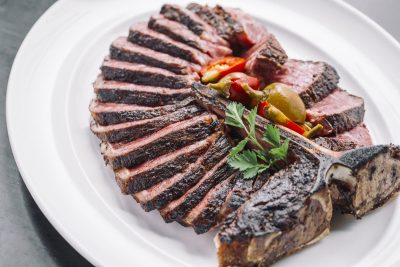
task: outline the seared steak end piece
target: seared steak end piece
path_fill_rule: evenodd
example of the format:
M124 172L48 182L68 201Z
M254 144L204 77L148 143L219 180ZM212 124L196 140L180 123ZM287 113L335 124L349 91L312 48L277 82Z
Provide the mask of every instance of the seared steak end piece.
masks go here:
M329 233L332 210L331 200L328 188L322 185L318 171L318 164L311 162L299 162L277 173L258 191L234 213L228 216L215 239L218 252L220 266L267 266L285 255L290 254L321 239Z
M381 145L379 146L367 147L348 151L341 157L339 162L331 167L326 176L330 181L333 201L343 212L352 214L358 218L360 218L370 211L383 205L394 195L400 190L400 147L392 145Z

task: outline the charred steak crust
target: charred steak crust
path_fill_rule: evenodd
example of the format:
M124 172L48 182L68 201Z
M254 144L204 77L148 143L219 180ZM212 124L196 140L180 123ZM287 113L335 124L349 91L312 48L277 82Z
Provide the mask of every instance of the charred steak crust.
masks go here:
M191 3L186 7L200 17L203 20L216 29L217 33L223 38L229 42L235 42L232 38L232 36L231 29L224 20L220 18L217 14L213 12L212 8L195 3Z
M158 117L154 119L150 119L143 122L138 122L128 123L129 125L124 124L120 129L117 125L105 127L97 126L94 121L91 128L93 132L97 135L100 140L111 143L127 143L147 135L155 132L167 126L177 122L192 118L195 116L200 115L204 110L196 105L189 105L191 106L184 107L176 111L161 117Z
M106 158L106 162L112 166L116 170L124 167L131 168L159 156L193 143L197 141L205 138L212 133L219 129L219 121L207 121L201 120L185 128L178 131L174 131L167 134L150 143L137 148L134 150L122 155L110 159ZM180 140L180 142L176 142L175 140Z
M286 53L281 46L273 34L268 34L263 44L260 44L258 49L248 56L248 60L246 64L246 70L255 75L263 78L269 82L273 82L273 76L277 71L281 69L286 62L288 58Z
M175 73L181 75L187 74L195 70L199 70L200 66L168 55L168 54L161 53L147 48L140 47L140 49L129 49L120 45L116 45L121 42L120 38L110 46L110 55L112 59L113 59L146 65L165 69ZM128 44L126 45L136 47L132 44L129 44L127 40L123 37L123 42Z
M140 93L124 90L107 90L99 89L97 92L97 97L99 101L105 102L109 102L127 104L134 104L146 106L153 106L167 105L174 104L187 98L192 94L190 90L183 90L177 91L171 94L161 94L149 92L140 92Z
M205 30L202 24L201 24L194 20L189 16L181 11L180 9L173 5L172 5L167 4L163 5L160 11L160 13L164 15L166 17L172 20L177 21L188 27L191 31L198 35L201 35Z
M140 25L135 27L131 27L129 33L128 40L133 43L142 46L155 50L159 52L168 54L196 64L206 64L210 59L207 55L193 48L182 43L177 42L170 38L165 35L153 31L149 29L144 25Z
M199 156L200 156L208 149L207 143L203 145L198 147L194 150L182 154L176 157L171 160L157 166L153 168L135 175L129 184L128 189L125 193L131 194L147 189L168 178L169 178L185 169L189 164L195 162ZM150 209L146 209L147 211Z
M226 137L223 135L217 139L215 143L210 146L205 154L199 157L196 162L183 171L180 175L180 179L176 182L171 187L167 188L161 192L155 197L149 201L141 203L142 207L146 210L150 210L162 208L172 201L180 197L188 190L193 186L203 177L207 170L215 166L226 154L232 146Z
M240 173L236 171L227 181L218 185L220 186L215 187L215 192L211 192L212 196L208 199L206 199L207 204L206 202L205 206L193 221L190 222L190 226L193 227L194 231L198 234L206 233L207 232L218 223L218 216L225 201L229 193L232 189L237 179L240 179Z
M188 76L178 75L167 75L159 73L150 72L143 68L137 69L136 70L123 68L124 67L119 68L106 65L102 65L101 70L103 75L107 80L111 80L124 82L133 83L141 85L160 86L164 86L169 88L176 89L186 88L191 85L191 81Z
M298 250L306 244L327 234L329 228L332 211L329 194L323 186L314 191L314 184L319 183L317 179L318 173L318 165L313 161L301 161L274 175L268 183L255 193L251 197L238 211L228 216L216 238L217 243L220 266L230 266L234 265L245 266L268 266L283 256ZM319 192L322 199L311 197Z
M205 180L200 182L196 189L191 192L186 196L184 201L183 201L177 206L171 210L166 213L162 214L165 221L168 222L177 221L181 223L183 218L188 214L190 210L198 204L211 188L218 184L220 182L228 178L235 171L226 163L224 163L213 173Z
M341 133L350 130L354 128L363 121L365 111L364 106L364 102L362 98L352 95L341 89L337 89L312 107L307 110L307 119L314 125L318 123L322 124L324 128L319 135L324 135Z
M168 114L193 103L194 103L195 99L191 97L186 98L176 104L170 105L151 107L145 106L125 105L125 109L115 111L96 109L96 106L106 106L111 103L103 103L94 101L90 106L90 110L93 118L97 124L104 126L113 125L123 123L150 119ZM110 104L116 106L121 105L125 104L116 104L112 103Z
M297 91L307 108L311 107L314 103L318 102L324 98L337 88L337 85L339 81L339 77L335 69L330 65L324 62L305 61L301 60L289 59L282 69L277 72L273 78L273 82L280 82L289 84Z

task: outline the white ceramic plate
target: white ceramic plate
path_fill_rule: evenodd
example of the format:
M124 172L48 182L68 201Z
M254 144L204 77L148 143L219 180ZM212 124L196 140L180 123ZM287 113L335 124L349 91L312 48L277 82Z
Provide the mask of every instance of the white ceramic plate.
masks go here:
M156 212L146 213L128 196L121 195L111 172L106 168L100 155L97 139L90 133L88 105L93 93L91 85L97 74L102 60L107 53L110 42L120 35L126 35L130 24L158 11L164 1L154 1L108 0L93 1L61 0L50 8L34 26L21 46L13 67L8 86L7 105L7 119L9 135L15 158L25 182L38 205L50 221L72 246L95 265L107 266L217 266L215 250L212 240L214 233L197 236L190 230L175 224L165 224ZM356 94L363 96L366 102L366 122L376 143L400 142L400 78L400 46L385 32L362 14L341 2L312 0L302 1L232 1L218 0L221 5L239 7L263 21L277 37L292 58L324 60L334 65L341 76L341 86ZM400 266L400 202L396 200L359 221L347 216L336 215L331 235L317 244L279 262L277 266Z

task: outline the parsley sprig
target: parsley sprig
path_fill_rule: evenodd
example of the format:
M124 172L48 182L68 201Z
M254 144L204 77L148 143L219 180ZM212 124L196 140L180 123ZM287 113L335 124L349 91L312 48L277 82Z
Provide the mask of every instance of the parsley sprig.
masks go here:
M285 159L287 156L289 142L288 138L281 142L280 131L279 129L271 124L267 124L263 136L263 140L270 144L272 148L268 150L265 150L256 137L255 124L257 112L257 107L253 108L246 117L247 125L243 120L243 115L245 107L239 103L232 102L228 106L226 112L225 124L242 129L243 129L248 136L239 142L235 147L231 149L229 156L229 162L230 166L243 172L243 179L253 179L256 175L265 171L272 167L277 161ZM254 144L255 149L244 149L248 143Z

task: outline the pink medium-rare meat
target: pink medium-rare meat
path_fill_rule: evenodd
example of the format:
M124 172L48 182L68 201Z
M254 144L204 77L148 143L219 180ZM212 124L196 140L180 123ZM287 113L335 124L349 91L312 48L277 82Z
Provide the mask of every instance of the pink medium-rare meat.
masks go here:
M197 72L201 69L200 65L187 61L177 57L174 57L168 54L159 52L155 50L134 44L128 41L126 37L120 37L114 41L110 47L110 54L111 58L123 61L127 61L133 63L143 64L155 67L162 68L181 75L188 74L193 72Z

